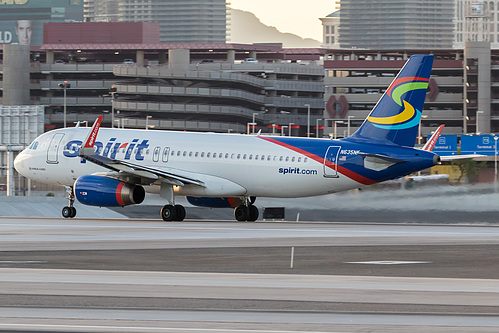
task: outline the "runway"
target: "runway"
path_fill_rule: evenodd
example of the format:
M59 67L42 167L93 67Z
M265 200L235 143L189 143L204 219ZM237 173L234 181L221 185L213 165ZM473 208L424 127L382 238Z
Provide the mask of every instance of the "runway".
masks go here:
M436 332L495 332L499 330L499 224L459 225L306 222L298 223L244 223L191 220L180 223L165 223L157 220L0 218L0 331L11 332L321 332L387 331Z

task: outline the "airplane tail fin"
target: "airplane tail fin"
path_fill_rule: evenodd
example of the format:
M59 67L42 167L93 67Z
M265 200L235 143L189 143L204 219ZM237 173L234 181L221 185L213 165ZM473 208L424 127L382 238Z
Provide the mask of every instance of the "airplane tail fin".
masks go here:
M432 151L445 125L443 124L441 125L440 125L427 142L423 147L422 149L428 151Z
M419 126L434 57L433 55L413 55L409 59L383 95L359 129L348 138L347 140L367 142L375 142L383 144L392 144L413 147L415 143Z

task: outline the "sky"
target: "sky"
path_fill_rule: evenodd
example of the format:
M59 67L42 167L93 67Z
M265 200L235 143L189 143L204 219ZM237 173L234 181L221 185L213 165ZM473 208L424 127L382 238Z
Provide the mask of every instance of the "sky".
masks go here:
M334 0L309 0L305 1L301 0L227 0L230 4L229 7L254 13L264 24L276 27L279 31L292 33L300 36L304 38L311 38L322 41L322 25L319 19L328 15L334 11Z

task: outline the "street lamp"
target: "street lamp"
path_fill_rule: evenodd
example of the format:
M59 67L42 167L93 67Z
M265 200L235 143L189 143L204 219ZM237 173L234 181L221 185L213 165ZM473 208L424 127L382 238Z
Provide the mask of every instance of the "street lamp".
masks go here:
M275 134L275 130L277 125L273 123L272 126L272 132L274 136Z
M294 125L294 123L289 123L289 128L288 126L289 130L289 135L291 138L292 130L292 125Z
M146 124L145 129L148 130L149 128L149 119L153 118L151 117L153 116L146 116Z
M478 135L480 133L479 130L479 114L483 114L485 112L483 111L477 111L476 114L476 134Z
M66 128L66 119L67 105L66 98L67 100L66 90L71 87L71 84L68 83L68 81L64 81L63 83L59 83L58 86L63 89L64 93L64 107L63 105L64 113L64 128Z
M117 90L117 89L113 84L109 90L109 94L111 95L111 111L112 115L111 120L111 127L114 128L114 96Z
M252 133L255 134L255 127L256 123L255 120L255 116L259 114L258 111L257 113L253 113L252 125L253 123Z
M284 128L285 128L289 127L284 125L282 126L281 127L281 136L284 136Z
M306 107L307 105L307 137L310 137L310 104L305 104Z
M494 136L495 144L495 148L494 165L494 171L495 169L494 176L494 187L496 193L497 191L497 178L498 174L497 163L497 154L498 156L497 147L497 141L499 138L498 136Z
M418 144L421 145L422 141L422 120L423 118L427 118L429 116L425 115L421 115L420 122L419 120L418 135Z
M316 121L316 138L319 138L319 121L323 120L319 118L317 118Z
M347 119L347 135L349 138L350 134L350 120L351 118L355 118L355 116L351 115L353 116L348 116Z
M337 139L337 124L339 123L341 124L345 122L343 121L335 121L334 124L334 139Z
M250 122L252 123L247 123L247 133L249 136L250 132L250 126L253 126L253 130L252 132L254 135L254 126L257 124L254 122Z

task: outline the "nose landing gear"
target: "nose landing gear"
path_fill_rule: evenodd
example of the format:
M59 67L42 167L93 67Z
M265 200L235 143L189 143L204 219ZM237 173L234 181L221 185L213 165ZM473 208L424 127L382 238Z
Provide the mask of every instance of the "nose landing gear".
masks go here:
M75 217L77 213L76 209L73 205L75 200L75 198L72 186L65 186L66 192L67 192L67 196L66 196L69 201L69 206L65 206L62 210L62 216L65 218L73 218Z

